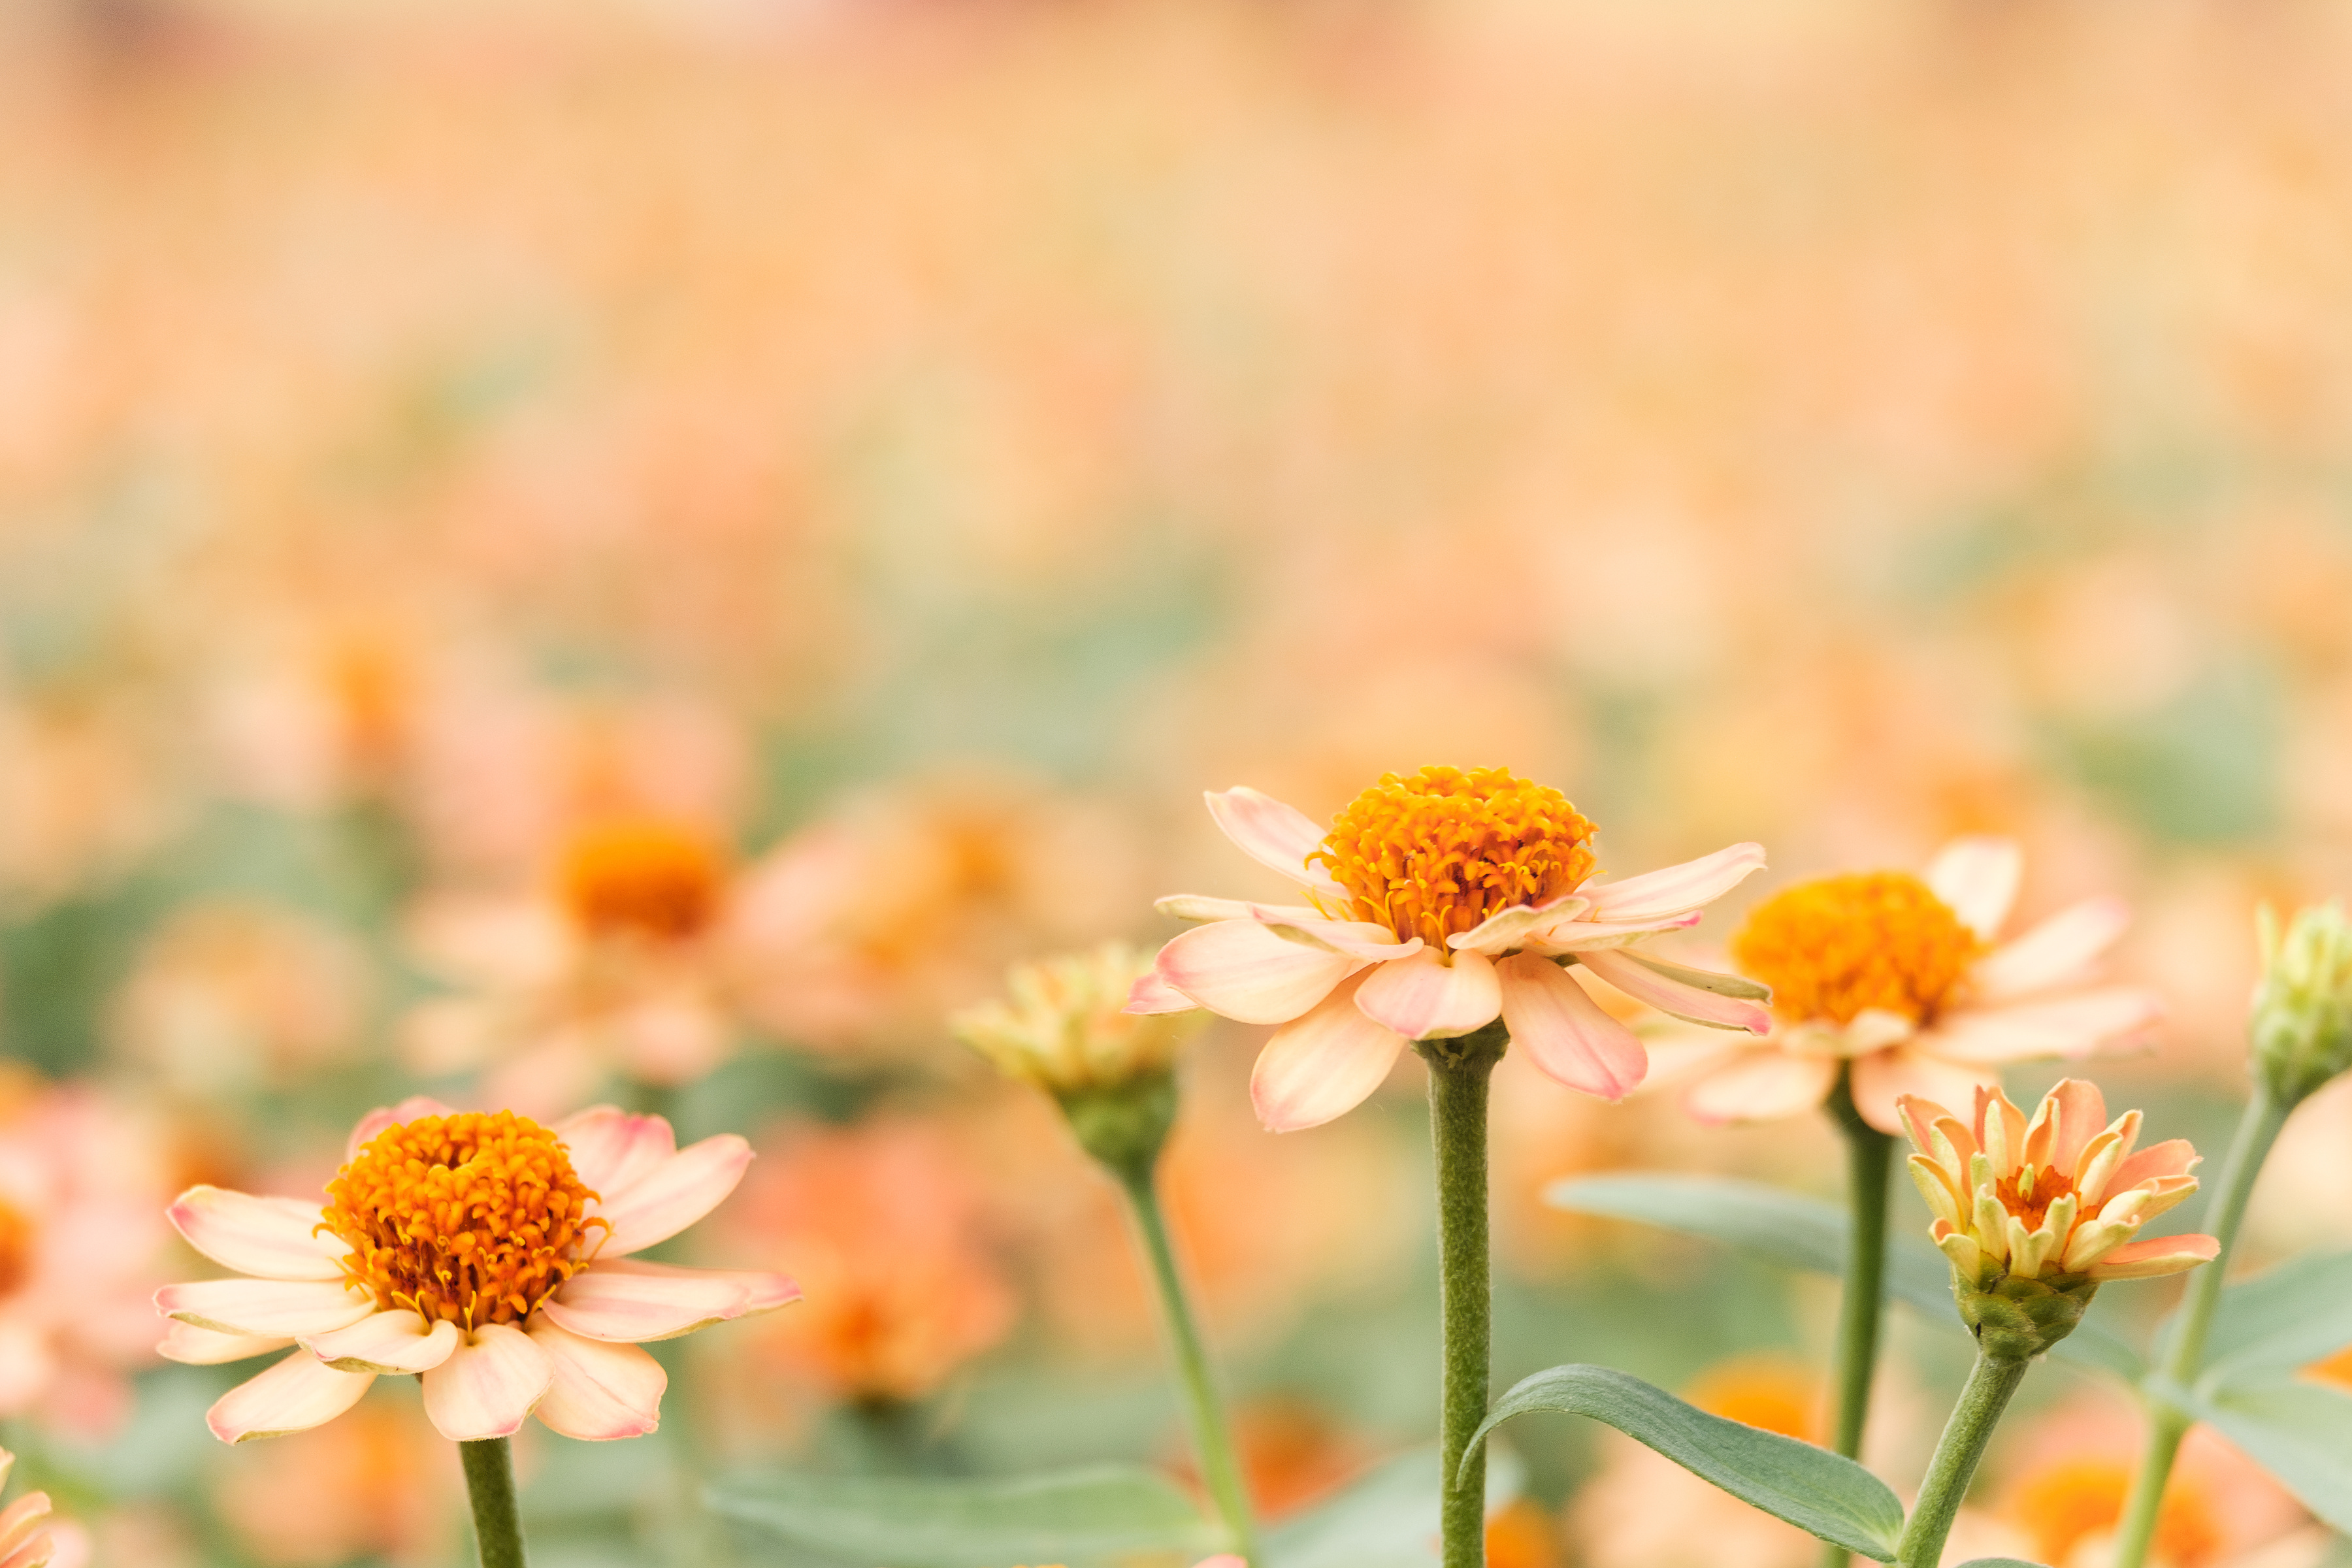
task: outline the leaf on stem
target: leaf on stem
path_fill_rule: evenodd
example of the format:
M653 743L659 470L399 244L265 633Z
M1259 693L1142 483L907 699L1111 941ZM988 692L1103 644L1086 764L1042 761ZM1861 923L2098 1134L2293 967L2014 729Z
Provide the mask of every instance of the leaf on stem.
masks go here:
M2208 1423L2284 1485L2316 1516L2337 1531L2352 1534L2352 1394L2313 1382L2282 1379L2263 1384L2235 1386L2189 1398L2189 1413Z
M1000 1568L1012 1562L1055 1562L1075 1568L1108 1568L1155 1550L1201 1554L1222 1547L1221 1531L1166 1478L1134 1467L1099 1467L1050 1474L987 1479L851 1477L782 1473L731 1479L709 1489L709 1506L743 1529L777 1542L850 1563L889 1563L896 1568Z
M1593 1365L1565 1365L1531 1375L1505 1394L1473 1438L1471 1451L1500 1422L1531 1411L1550 1411L1589 1416L1615 1427L1722 1489L1825 1541L1880 1562L1893 1562L1904 1522L1904 1510L1893 1492L1869 1470L1824 1448L1706 1413L1629 1373Z
M2271 1382L2352 1344L2352 1250L2296 1257L2224 1288L2216 1310L2197 1385L2207 1392ZM2177 1312L2163 1324L2159 1343L2168 1345L2178 1326Z

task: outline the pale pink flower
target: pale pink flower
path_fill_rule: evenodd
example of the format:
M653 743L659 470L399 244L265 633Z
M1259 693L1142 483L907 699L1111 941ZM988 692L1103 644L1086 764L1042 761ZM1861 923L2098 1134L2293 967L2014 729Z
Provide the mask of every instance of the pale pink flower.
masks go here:
M207 1424L226 1442L305 1431L350 1410L379 1374L420 1373L425 1413L443 1436L460 1442L512 1435L530 1414L563 1436L602 1441L655 1431L667 1375L639 1344L776 1309L798 1298L798 1289L782 1274L678 1268L631 1258L701 1219L734 1189L751 1156L744 1139L720 1134L679 1151L666 1120L597 1106L549 1129L510 1112L461 1113L422 1097L371 1113L357 1125L326 1205L195 1186L171 1206L169 1217L194 1247L242 1277L170 1286L156 1293L155 1309L173 1322L160 1350L173 1360L210 1365L299 1346L214 1405ZM454 1205L463 1228L419 1227L416 1216Z
M2120 899L2099 895L2072 905L2005 942L1998 940L2020 886L2022 853L2011 839L1968 837L1949 844L1919 877L1899 872L1848 874L1792 885L1755 908L1732 946L1739 972L1772 986L1773 1027L1762 1039L1726 1046L1714 1039L1690 1043L1697 1078L1685 1092L1685 1106L1702 1121L1721 1122L1785 1117L1822 1104L1845 1068L1859 1112L1882 1131L1901 1131L1895 1100L1906 1093L1965 1105L1977 1087L1998 1083L2003 1065L2040 1058L2075 1059L2143 1034L2163 1016L2161 998L2143 986L2095 984L2098 959L2126 929L2129 910Z
M1575 962L1636 998L1695 1023L1761 1033L1770 1026L1757 987L1637 954L1631 946L1647 934L1695 925L1704 907L1765 863L1760 845L1738 844L1692 862L1619 881L1593 884L1592 827L1560 794L1496 770L1424 769L1408 779L1390 774L1345 809L1328 836L1299 811L1246 786L1206 795L1212 817L1244 853L1298 882L1309 903L1297 907L1183 895L1160 900L1162 912L1207 922L1170 941L1134 991L1130 1011L1163 1013L1197 1005L1243 1022L1280 1026L1257 1059L1252 1091L1263 1122L1276 1131L1316 1126L1354 1108L1380 1085L1407 1041L1466 1036L1501 1017L1514 1043L1549 1075L1570 1087L1615 1100L1638 1085L1648 1068L1643 1043L1565 972Z

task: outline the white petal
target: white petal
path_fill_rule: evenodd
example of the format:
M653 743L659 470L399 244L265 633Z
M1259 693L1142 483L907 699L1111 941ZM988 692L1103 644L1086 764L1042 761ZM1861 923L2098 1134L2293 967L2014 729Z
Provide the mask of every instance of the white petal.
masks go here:
M1368 921L1328 920L1309 912L1302 919L1293 908L1254 903L1247 905L1247 915L1287 939L1299 938L1360 960L1381 962L1404 957L1422 950L1424 942L1417 936L1400 942L1387 927Z
M1724 1064L1685 1091L1684 1107L1697 1120L1713 1124L1775 1120L1816 1108L1824 1101L1835 1081L1838 1068L1834 1058L1792 1054L1767 1045L1727 1053Z
M1450 948L1497 955L1521 944L1530 932L1580 921L1589 912L1591 900L1571 892L1538 905L1521 905L1499 910L1467 931L1455 933L1446 939Z
M1451 966L1443 962L1435 952L1424 949L1410 957L1375 965L1357 992L1357 1005L1369 1018L1408 1039L1456 1037L1492 1023L1500 1011L1500 990L1492 962L1481 953L1467 952L1456 954Z
M555 1291L539 1309L552 1321L578 1336L613 1342L644 1342L673 1338L760 1310L772 1310L798 1298L798 1289L782 1275L686 1268L621 1259L595 1264Z
M547 1352L514 1324L488 1324L463 1337L450 1357L422 1375L423 1395L426 1414L441 1435L454 1441L474 1441L513 1435L550 1387L554 1369Z
M1923 877L1932 891L1984 941L1993 940L2012 907L2021 876L2021 850L2013 839L1988 837L1969 837L1955 840L1940 851Z
M1319 1003L1360 962L1323 946L1286 939L1255 920L1213 922L1180 934L1164 945L1154 966L1170 985L1214 1013L1246 1023L1280 1024L1300 1016Z
M1310 920L1323 919L1321 911L1309 906L1269 906L1255 900L1219 898L1202 895L1180 894L1162 897L1154 901L1155 911L1170 917L1197 922L1237 919L1294 918Z
M196 1250L237 1273L272 1279L319 1280L341 1279L340 1261L351 1248L330 1232L316 1231L323 1213L319 1204L289 1197L257 1196L201 1184L187 1190L166 1211L171 1222Z
M155 1351L165 1359L194 1365L217 1364L248 1358L291 1346L295 1342L290 1336L228 1334L172 1320Z
M1289 878L1343 901L1349 897L1338 883L1319 869L1307 865L1307 857L1319 848L1326 835L1312 820L1290 805L1245 785L1221 792L1207 792L1204 797L1213 820L1243 852Z
M1138 976L1131 984L1123 1012L1135 1015L1158 1016L1197 1011L1199 1005L1170 984L1155 967Z
M1355 1004L1361 979L1352 978L1339 984L1318 1006L1276 1031L1259 1055L1252 1077L1252 1099L1263 1124L1275 1132L1296 1131L1327 1122L1360 1103L1381 1085L1405 1043L1403 1037L1368 1018Z
M1769 1010L1753 1001L1715 994L1672 979L1617 950L1597 950L1579 955L1581 962L1600 978L1631 996L1678 1018L1716 1027L1743 1030L1759 1036L1769 1033L1772 1022Z
M617 1201L627 1187L667 1163L677 1152L671 1123L660 1116L628 1113L607 1104L579 1111L552 1127L582 1183L607 1202Z
M1979 960L1969 973L1973 994L1981 1000L2001 1000L2085 980L2095 961L2119 937L2129 922L2129 908L2121 898L2103 896L2086 900L2050 917Z
M349 1327L320 1335L307 1336L302 1342L317 1358L340 1371L395 1374L422 1373L445 1362L457 1347L460 1331L454 1322L438 1319L429 1325L419 1312L402 1306L372 1314Z
M155 1294L156 1310L165 1316L222 1333L299 1337L340 1329L376 1310L373 1296L335 1281L299 1281L236 1279L165 1286Z
M1580 890L1591 901L1590 921L1601 923L1626 923L1666 918L1697 910L1724 895L1766 864L1765 851L1759 844L1741 842L1701 858L1618 881L1590 883Z
M1525 950L1551 957L1626 945L1660 931L1688 929L1699 923L1705 911L1693 910L1642 921L1622 923L1575 921L1540 926L1527 932L1521 944Z
M549 1359L553 1373L548 1390L534 1412L544 1425L562 1435L582 1440L603 1441L646 1435L657 1429L660 1400L666 1389L666 1373L651 1355L633 1344L610 1343L577 1336L535 1312L526 1331Z
M236 1443L308 1430L339 1415L357 1403L373 1381L374 1374L341 1373L326 1366L307 1352L299 1351L224 1394L208 1411L207 1426L221 1441Z
M1970 1005L1953 1009L1918 1037L1917 1047L1950 1062L1990 1066L2038 1058L2084 1057L2105 1046L2124 1042L2152 1027L2163 1016L2163 1002L2154 992L2137 987L2115 986L2041 1000L1990 1006Z
M748 1142L736 1134L719 1134L680 1150L648 1173L625 1185L619 1197L591 1206L589 1215L601 1215L611 1223L610 1234L597 1249L601 1258L620 1258L666 1240L699 1220L733 1191L752 1156Z
M1496 966L1501 986L1501 1014L1512 1039L1548 1075L1571 1088L1614 1101L1639 1086L1647 1070L1647 1058L1638 1038L1623 1025L1609 1016L1574 979L1548 959L1522 952L1500 960Z

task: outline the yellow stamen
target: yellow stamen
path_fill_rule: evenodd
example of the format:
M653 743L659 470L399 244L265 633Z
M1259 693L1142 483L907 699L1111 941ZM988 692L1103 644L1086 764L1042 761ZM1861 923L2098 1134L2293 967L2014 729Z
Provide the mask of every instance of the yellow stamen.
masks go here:
M429 1321L446 1319L467 1328L520 1321L593 1258L592 1232L611 1229L602 1217L581 1218L587 1201L598 1195L579 1182L562 1142L535 1121L509 1111L429 1116L387 1129L364 1146L331 1181L321 1226L352 1247L342 1265L348 1279L372 1290L382 1306L412 1306Z
M1408 777L1388 773L1339 814L1333 829L1308 860L1324 866L1350 896L1348 917L1386 926L1401 941L1418 936L1445 957L1445 937L1469 931L1497 911L1522 905L1545 903L1571 892L1594 873L1593 826L1559 791L1514 777L1507 769L1463 770L1433 766Z
M31 1220L20 1209L0 1199L0 1295L10 1293L23 1284L31 1272L34 1254L35 1230Z
M565 847L557 877L562 899L576 923L590 935L630 934L659 940L681 940L700 933L714 921L723 899L727 874L723 857L708 837L685 824L642 816L603 821L581 829Z
M1827 1020L1842 1025L1871 1008L1895 1014L1919 1024L1928 1021L1948 1003L1985 944L1919 878L1900 871L1833 876L1792 886L1754 908L1731 946L1742 972L1772 986L1774 1009L1790 1021Z

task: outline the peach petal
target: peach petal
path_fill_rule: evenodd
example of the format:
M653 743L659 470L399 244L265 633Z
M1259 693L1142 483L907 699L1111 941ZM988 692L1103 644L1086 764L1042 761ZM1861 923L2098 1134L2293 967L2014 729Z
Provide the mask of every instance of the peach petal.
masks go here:
M1360 964L1359 961L1322 946L1287 940L1255 919L1214 922L1180 934L1162 947L1154 967L1172 987L1215 1013L1248 1024L1282 1024L1299 1017L1326 998L1337 984Z
M1123 1012L1139 1015L1167 1015L1197 1010L1199 1005L1170 984L1155 967L1140 975L1132 983Z
M590 1268L563 1285L541 1304L540 1310L552 1321L581 1337L613 1342L642 1342L675 1338L744 1314L751 1297L746 1276L736 1272L671 1268L624 1260ZM787 1280L779 1306L793 1293Z
M1622 924L1675 917L1698 909L1717 900L1766 865L1766 854L1759 843L1739 843L1700 858L1618 881L1588 884L1579 891L1591 904L1588 919L1595 922Z
M374 1373L338 1372L307 1352L299 1350L224 1394L207 1412L207 1425L216 1437L231 1444L309 1430L351 1409L374 1380Z
M1685 1109L1696 1120L1712 1125L1780 1119L1818 1107L1831 1092L1838 1071L1833 1058L1792 1054L1767 1045L1732 1052L1724 1066L1692 1085L1684 1095Z
M322 1210L317 1203L287 1197L260 1196L199 1184L181 1194L165 1212L172 1224L196 1251L240 1274L272 1279L311 1280L341 1279L341 1259L350 1251L347 1245L331 1234L317 1231Z
M2171 1139L2138 1151L2121 1163L2107 1184L2107 1192L2120 1194L2145 1182L2188 1175L2201 1160L2189 1140Z
M1922 1047L1948 1061L1990 1065L2048 1058L2074 1058L2140 1034L2161 1019L2164 1010L2160 997L2145 988L2117 985L2041 1000L1954 1009L1919 1037Z
M423 1373L448 1359L457 1346L460 1331L454 1322L441 1319L428 1324L420 1313L406 1308L397 1307L375 1312L347 1328L303 1339L303 1343L318 1359L341 1371L394 1374Z
M1409 957L1372 967L1357 993L1357 1005L1369 1018L1410 1040L1460 1037L1491 1023L1500 1012L1500 989L1492 961L1478 952L1459 952L1449 966L1434 951L1424 949Z
M2094 962L2119 937L2129 922L2129 907L2124 900L2109 894L2085 900L2048 918L1986 955L1971 967L1969 980L1976 995L1986 1000L2008 999L2084 980Z
M295 1342L291 1335L251 1335L226 1333L173 1320L168 1323L163 1340L154 1348L163 1358L185 1364L201 1365L217 1364L248 1358L291 1346Z
M1319 1005L1276 1031L1259 1054L1252 1074L1252 1099L1262 1123L1274 1132L1297 1131L1327 1122L1362 1102L1381 1084L1405 1043L1402 1037L1367 1017L1355 1004L1362 979L1343 980Z
M1521 952L1506 958L1496 964L1501 985L1501 1012L1511 1038L1545 1074L1573 1089L1615 1101L1640 1085L1648 1068L1647 1058L1637 1037L1601 1009L1580 984L1548 959Z
M45 1491L37 1490L25 1494L0 1510L0 1552L14 1552L26 1544L27 1537L39 1528L38 1522L51 1513L51 1500Z
M2108 1120L2103 1093L2096 1084L2082 1079L2069 1079L2061 1081L2045 1099L2045 1103L2055 1106L2052 1142L2046 1163L2062 1172L2072 1173L2078 1170L2080 1158L2090 1142L2105 1131Z
M678 1151L645 1175L628 1184L616 1199L600 1202L591 1212L609 1220L612 1229L598 1252L604 1258L620 1258L666 1240L705 1216L734 1190L753 1155L747 1142L737 1134L719 1134Z
M224 1334L299 1337L331 1331L359 1321L377 1310L372 1297L337 1281L288 1280L236 1279L171 1285L157 1290L154 1300L159 1313Z
M2204 1235L2184 1235L2136 1240L2111 1250L2086 1270L2092 1279L2103 1282L2118 1279L2151 1278L2184 1271L2216 1258L2221 1246L2217 1238Z
M1924 879L1935 894L1983 940L1994 938L2013 903L2021 877L2021 850L2013 839L1990 837L1966 837L1948 843L1927 869Z
M378 1108L364 1115L354 1127L348 1141L344 1158L347 1163L367 1143L391 1127L428 1116L447 1116L455 1113L453 1108L429 1096L413 1096L389 1108Z
M58 1543L53 1532L42 1531L22 1544L12 1548L0 1548L8 1553L0 1559L0 1568L45 1568L57 1560Z
M1676 1017L1709 1026L1738 1029L1759 1036L1770 1033L1773 1022L1769 1009L1754 1001L1723 995L1675 980L1616 950L1601 950L1580 954L1580 960L1603 981L1640 1001Z
M1246 785L1222 792L1205 792L1204 798L1213 820L1233 842L1247 855L1295 880L1343 900L1348 896L1335 880L1307 866L1307 858L1320 847L1326 832L1297 809Z
M657 1429L660 1400L666 1389L666 1373L652 1355L633 1344L614 1343L575 1335L547 1318L543 1312L533 1315L526 1332L545 1354L552 1368L550 1384L535 1413L541 1423L562 1435L583 1440L604 1441L647 1435Z
M1903 1046L1852 1060L1852 1092L1858 1111L1874 1128L1899 1136L1904 1128L1896 1108L1897 1099L1906 1095L1937 1103L1967 1103L1981 1079L1977 1072L1932 1058L1914 1046Z
M675 1132L663 1117L630 1113L610 1105L598 1105L575 1113L551 1128L564 1145L579 1180L608 1204L618 1200L628 1186L669 1160L676 1152Z
M464 1337L448 1358L422 1375L422 1390L425 1412L443 1436L459 1442L512 1436L548 1390L553 1376L552 1363L544 1349L512 1323L486 1324Z

